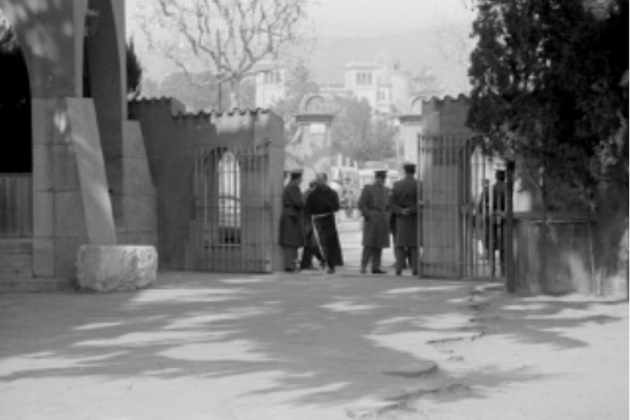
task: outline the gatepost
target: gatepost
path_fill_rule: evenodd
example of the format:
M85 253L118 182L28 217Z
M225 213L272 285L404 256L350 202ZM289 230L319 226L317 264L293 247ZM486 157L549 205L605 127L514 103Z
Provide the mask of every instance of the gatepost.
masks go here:
M331 134L331 127L334 117L330 109L329 102L325 100L322 96L317 95L309 97L305 100L302 107L302 113L295 117L296 121L300 127L301 135L297 147L300 151L300 156L299 160L304 170L303 182L302 186L306 187L310 181L314 179L317 173L326 173L330 179L333 162L333 156Z

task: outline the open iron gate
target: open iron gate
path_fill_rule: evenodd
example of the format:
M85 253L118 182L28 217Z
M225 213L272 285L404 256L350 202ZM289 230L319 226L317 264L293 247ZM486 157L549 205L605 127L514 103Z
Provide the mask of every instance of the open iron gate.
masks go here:
M200 237L195 241L201 249L197 250L198 260L202 270L222 272L272 272L272 250L273 246L271 193L270 186L270 144L221 147L199 146L195 155L195 175L194 179L196 232Z
M506 223L511 211L511 188L504 185L502 195L500 185L494 187L496 171L506 170L502 160L486 156L472 144L468 136L440 136L419 136L418 168L420 211L419 231L420 245L419 272L420 277L449 278L500 278L506 275L506 244L512 238Z

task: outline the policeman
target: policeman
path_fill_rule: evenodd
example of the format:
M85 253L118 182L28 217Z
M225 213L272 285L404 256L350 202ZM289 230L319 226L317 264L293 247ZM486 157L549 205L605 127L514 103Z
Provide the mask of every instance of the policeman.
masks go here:
M375 174L374 184L365 186L362 191L358 203L358 207L364 219L363 230L363 239L362 241L363 249L361 261L361 273L366 273L367 269L367 265L371 262L371 270L372 274L386 274L381 267L382 252L383 248L389 248L390 244L389 211L389 193L385 186L385 182L387 174L387 170L377 170Z
M295 273L298 255L298 249L304 246L303 217L303 212L305 204L303 198L300 188L303 170L297 169L290 172L290 179L283 191L282 202L283 200L283 209L280 222L280 234L279 243L283 248L285 271Z
M418 182L415 178L416 166L411 163L406 163L403 167L405 175L403 179L394 183L393 190L390 199L390 206L395 218L396 218L394 239L396 262L396 275L400 276L405 265L405 261L409 258L412 271L414 276L418 274L418 227L417 223L418 201Z

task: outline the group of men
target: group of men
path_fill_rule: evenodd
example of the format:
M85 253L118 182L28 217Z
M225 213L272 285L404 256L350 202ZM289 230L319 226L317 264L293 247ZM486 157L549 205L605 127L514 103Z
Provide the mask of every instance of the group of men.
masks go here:
M327 185L327 175L323 173L317 174L315 180L305 194L301 193L302 173L299 169L291 172L289 183L285 186L283 194L283 211L280 222L280 243L283 248L284 256L285 271L290 272L297 271L301 268L310 268L313 256L317 257L321 265L327 267L328 273L335 273L335 267L343 265L343 260L340 243L335 220L335 214L340 208L338 193ZM304 248L302 262L298 264L298 248Z
M402 275L404 267L410 267L414 276L418 274L418 241L417 222L418 200L418 182L415 178L415 164L404 164L405 177L394 184L391 190L385 186L388 171L376 170L374 183L363 188L357 206L364 220L362 244L363 248L360 271L367 275L369 265L372 274L386 274L382 267L382 256L383 248L390 248L390 233L393 237L396 261L396 275ZM309 268L313 257L317 258L322 266L327 268L328 273L335 273L335 267L343 265L343 257L335 220L335 212L339 211L340 207L338 194L328 186L326 174L317 174L315 182L304 195L301 191L302 170L291 171L290 180L283 191L283 211L280 224L280 245L283 246L285 270L291 272ZM304 248L301 260L298 264L298 248Z

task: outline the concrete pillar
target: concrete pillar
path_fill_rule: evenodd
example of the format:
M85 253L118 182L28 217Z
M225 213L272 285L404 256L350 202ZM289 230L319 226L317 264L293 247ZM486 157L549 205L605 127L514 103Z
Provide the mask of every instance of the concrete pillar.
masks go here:
M296 122L302 126L302 137L301 142L302 158L302 162L304 170L303 181L303 185L308 185L309 182L315 178L315 174L320 173L326 173L330 177L333 164L333 155L330 129L334 116L330 114L304 114L296 116Z
M93 42L96 49L89 51L96 91L92 98L83 98L83 71L86 16L88 0L61 1L37 0L0 0L0 7L13 26L27 63L32 99L33 163L33 273L36 278L74 278L77 248L83 244L116 244L116 239L108 181L104 170L110 163L103 153L103 148L113 149L121 163L122 125L126 118L125 75L124 1L112 0L89 0L90 7L99 10L98 30ZM113 180L122 183L122 176Z

